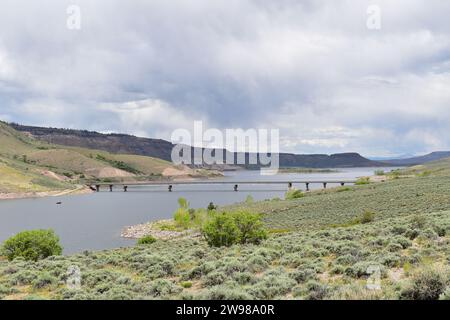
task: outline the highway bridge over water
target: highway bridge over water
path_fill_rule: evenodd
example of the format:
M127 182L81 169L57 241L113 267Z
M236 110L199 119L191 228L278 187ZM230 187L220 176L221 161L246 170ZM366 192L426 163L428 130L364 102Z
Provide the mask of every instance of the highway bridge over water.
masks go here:
M240 185L286 185L289 190L295 185L305 185L306 191L310 191L310 184L321 184L325 190L328 185L339 186L343 186L347 184L354 184L356 180L303 180L300 181L296 180L278 180L270 181L272 180L263 181L265 180L245 181L221 180L194 180L192 181L149 181L127 182L103 183L96 183L87 185L93 190L99 192L103 187L112 192L115 187L120 187L124 192L128 192L128 187L137 186L166 186L169 192L173 191L176 186L181 185L231 185L233 191L238 191Z

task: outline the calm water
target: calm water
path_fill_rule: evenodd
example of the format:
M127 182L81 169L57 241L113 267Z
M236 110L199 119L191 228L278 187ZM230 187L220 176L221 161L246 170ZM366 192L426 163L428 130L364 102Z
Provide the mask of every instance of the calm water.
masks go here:
M66 254L88 250L95 250L113 248L133 245L136 241L121 238L120 234L122 227L159 219L170 218L177 207L177 199L184 196L194 208L206 207L211 201L219 205L224 205L244 201L248 195L252 195L255 200L261 200L283 196L288 186L283 185L243 185L239 187L239 192L234 192L231 185L182 185L174 187L174 192L168 193L166 187L150 186L129 187L129 192L125 193L118 190L114 192L101 192L92 194L19 200L10 200L0 201L0 242L21 231L30 229L51 228L59 235ZM227 172L224 180L242 181L269 180L327 180L354 179L358 177L373 174L374 170L379 168L352 168L342 169L336 173L292 174L281 174L274 176L261 176L258 171ZM310 185L311 189L321 188L321 185ZM296 187L304 190L304 184ZM56 201L62 201L62 205L56 205ZM393 168L384 168L387 172Z

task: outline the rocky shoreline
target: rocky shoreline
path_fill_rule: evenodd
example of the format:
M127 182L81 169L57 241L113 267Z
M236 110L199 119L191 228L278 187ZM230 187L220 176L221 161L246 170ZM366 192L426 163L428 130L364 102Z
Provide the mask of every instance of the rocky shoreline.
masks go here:
M124 227L121 233L121 237L132 239L138 239L150 235L157 239L164 240L168 240L178 238L197 238L201 236L200 232L193 230L184 230L180 231L174 230L162 230L160 225L167 224L172 224L173 220L169 219L167 220L161 220L147 223Z

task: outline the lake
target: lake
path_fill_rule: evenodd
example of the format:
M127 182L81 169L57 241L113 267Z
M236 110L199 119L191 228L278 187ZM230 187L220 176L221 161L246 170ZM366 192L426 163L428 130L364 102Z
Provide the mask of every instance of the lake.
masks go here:
M119 237L122 227L155 220L171 218L177 207L177 199L184 196L193 208L207 207L210 202L220 206L244 201L249 194L256 200L262 200L278 197L282 198L287 189L287 185L239 185L239 192L233 192L233 185L225 185L175 185L173 192L168 192L165 186L143 186L129 187L127 194L118 188L115 192L104 191L90 194L15 200L0 200L0 242L23 230L52 228L59 235L66 255L87 250L100 250L134 245L136 241ZM375 170L380 169L388 171L396 168L349 168L330 173L298 173L280 174L273 176L261 176L259 171L242 171L226 172L223 180L243 181L272 180L328 180L332 181L347 180L352 180L362 176L372 175ZM310 189L322 188L322 185L311 184ZM305 190L305 185L293 186ZM61 201L60 206L55 203ZM328 185L332 187L338 185Z

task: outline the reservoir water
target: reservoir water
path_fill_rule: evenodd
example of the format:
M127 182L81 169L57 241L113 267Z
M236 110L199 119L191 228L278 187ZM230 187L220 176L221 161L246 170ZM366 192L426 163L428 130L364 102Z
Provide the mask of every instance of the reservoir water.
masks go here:
M165 186L146 186L130 187L126 194L118 188L115 192L104 191L96 193L32 199L10 200L0 201L0 242L21 231L30 229L51 228L59 235L66 254L80 252L84 250L100 250L135 245L135 240L120 238L122 227L155 220L171 218L177 207L177 199L184 196L193 208L207 207L210 202L220 206L244 201L249 194L256 200L261 200L284 196L287 189L287 185L241 185L238 192L233 192L233 186L229 184L224 185L184 185L174 186L173 192L168 192ZM352 180L362 176L372 175L375 169L383 169L387 172L396 168L349 168L330 173L298 173L280 174L272 176L262 176L259 171L242 171L226 172L222 180L237 181L257 181L264 180L281 181L296 180L300 181L307 180L316 181L325 180L329 181ZM310 188L315 190L323 186L311 184ZM299 189L305 189L304 185L293 185ZM338 186L330 183L329 187ZM59 201L63 202L57 205Z

